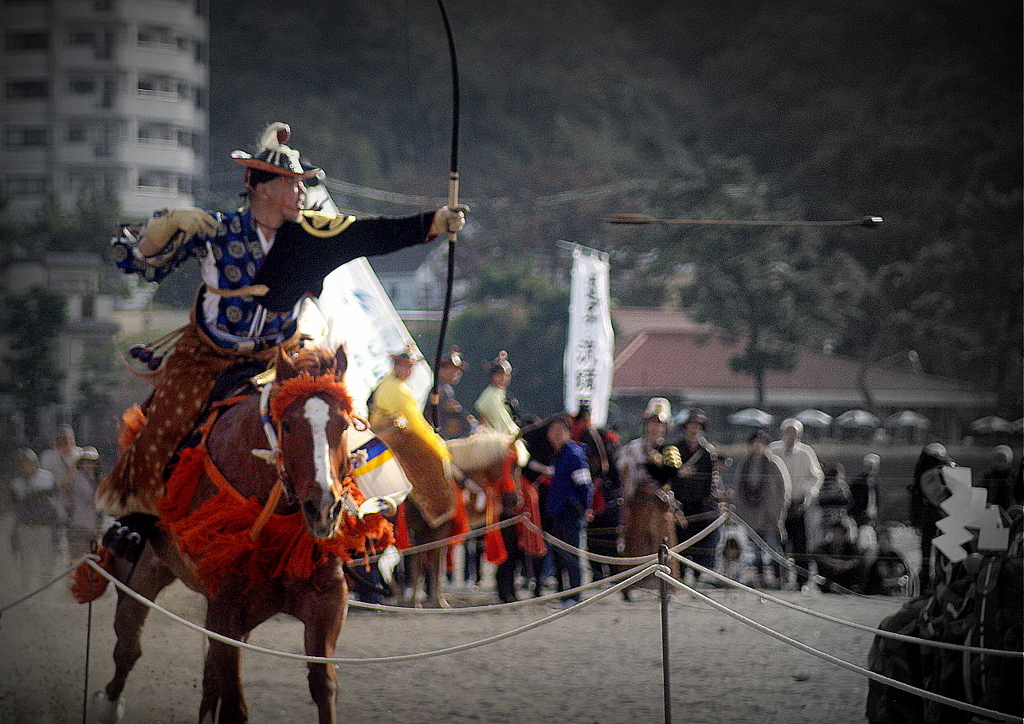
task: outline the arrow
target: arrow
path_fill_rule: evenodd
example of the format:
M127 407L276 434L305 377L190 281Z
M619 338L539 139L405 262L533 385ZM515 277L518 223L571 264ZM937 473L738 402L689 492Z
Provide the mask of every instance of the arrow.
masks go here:
M845 220L811 221L755 220L676 219L661 219L641 214L629 213L619 213L603 219L606 223L626 225L664 224L685 225L753 226L859 226L867 228L876 228L884 222L881 216L864 216L859 219Z

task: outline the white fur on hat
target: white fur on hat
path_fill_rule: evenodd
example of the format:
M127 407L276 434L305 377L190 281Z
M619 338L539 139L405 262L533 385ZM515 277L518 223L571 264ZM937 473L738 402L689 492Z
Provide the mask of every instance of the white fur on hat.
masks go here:
M654 397L649 400L645 411L643 415L643 419L656 419L662 423L667 423L671 416L671 407L669 402L666 398L660 397Z

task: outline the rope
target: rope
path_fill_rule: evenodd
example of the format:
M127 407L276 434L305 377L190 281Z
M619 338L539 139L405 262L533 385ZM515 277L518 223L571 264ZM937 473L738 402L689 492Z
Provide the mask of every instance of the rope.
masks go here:
M177 622L214 640L237 648L307 663L325 663L339 665L389 663L423 659L455 653L479 647L507 639L534 629L582 609L627 587L655 572L662 571L663 567L655 564L643 569L629 578L594 596L571 607L506 632L475 641L431 651L382 657L350 658L321 657L290 653L243 642L208 630L161 607L117 580L91 560L87 560L88 565L105 577L119 590L137 601Z
M349 605L353 607L380 611L436 614L458 614L518 608L559 599L581 592L595 588L603 587L611 583L634 575L640 570L641 566L637 566L596 581L563 591L506 603L488 604L447 609L439 608L430 609L422 608L414 608L350 601Z
M670 550L669 555L691 567L695 570L727 585L757 595L762 599L768 600L793 610L825 620L879 636L908 643L950 650L1024 659L1024 652L985 648L926 639L889 631L842 619L807 608L745 585L717 572L686 559ZM871 597L862 597L871 600L877 600Z
M657 554L633 557L623 557L607 556L590 552L573 546L559 539L544 531L529 520L523 520L524 524L542 535L547 542L568 552L573 552L590 561L620 565L638 565L657 560ZM694 543L704 539L728 520L728 513L722 513L716 520L693 536L673 546L670 550L674 552L692 547Z
M467 538L473 538L481 536L492 530L504 528L526 519L525 516L517 516L499 522L474 529L466 533L450 536L435 542L421 544L404 549L397 549L402 556L418 553L450 545L451 543L460 541ZM366 557L365 562L371 562L378 560L383 554L382 553ZM351 561L350 565L363 565L364 562L362 558L360 561Z
M776 631L718 602L695 589L677 580L662 570L658 570L655 575L668 582L677 586L716 609L747 625L780 641L812 655L878 682L900 690L975 714L1003 721L1024 723L1024 718L984 708L921 689L897 680L882 675L817 649Z
M793 561L781 555L767 544L750 525L732 511L728 514L731 519L744 529L748 536L760 551L767 552L772 559L788 570L793 570L805 574L816 583L826 582L835 590L843 594L860 596L865 599L869 597L846 588L818 574L814 574L806 568L799 566ZM811 554L802 554L809 558Z
M86 555L75 561L59 575L38 588L7 605L0 607L0 618L8 610L20 604L37 595L48 588L72 573L80 563L89 558L90 554Z

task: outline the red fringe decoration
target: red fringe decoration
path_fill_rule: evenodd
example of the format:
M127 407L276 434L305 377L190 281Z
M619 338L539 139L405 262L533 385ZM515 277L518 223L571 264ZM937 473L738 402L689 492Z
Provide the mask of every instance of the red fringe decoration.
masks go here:
M407 550L412 545L405 516L405 502L399 504L395 517L394 529L395 545L401 550Z
M465 536L470 530L468 514L462 494L460 489L456 487L455 492L456 508L455 513L451 521L450 536L458 536L448 545L450 549L465 542Z
M525 554L539 558L544 556L547 551L547 546L542 534L522 523L517 523L517 542ZM531 482L525 479L521 481L522 486L523 502L517 513L525 515L538 529L541 525L541 519L539 507L539 494L536 486Z
M215 595L228 572L246 577L248 591L274 578L301 580L310 577L315 569L333 555L344 561L351 560L355 554L368 554L375 548L385 548L393 542L392 525L380 514L369 514L360 520L346 514L335 536L329 539L317 539L308 532L301 513L272 515L255 542L250 539L249 532L264 506L254 497L242 501L236 490L221 491L192 510L192 503L203 466L205 450L200 448L184 450L167 485L167 493L160 503L161 525L173 535L181 551L191 562L200 581L210 596ZM366 499L355 485L351 483L350 491L357 505Z
M318 393L324 393L338 400L347 412L351 412L353 408L351 397L344 382L335 378L333 374L326 374L314 377L306 372L296 377L275 383L275 387L270 402L270 412L275 419L280 420L284 410L296 400L303 397Z
M70 591L76 602L84 604L98 599L105 591L109 584L109 580L98 573L86 562L82 561L75 569L71 577ZM113 553L100 545L98 552L101 559L99 563L100 567L109 573L113 574Z
M118 442L119 449L123 451L127 449L138 435L146 421L146 417L141 408L138 404L134 404L123 412L122 417L122 427Z

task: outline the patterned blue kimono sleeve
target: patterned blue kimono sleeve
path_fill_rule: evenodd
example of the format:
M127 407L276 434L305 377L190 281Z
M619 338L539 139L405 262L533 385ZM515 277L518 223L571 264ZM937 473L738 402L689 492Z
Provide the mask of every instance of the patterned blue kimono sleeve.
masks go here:
M206 255L205 237L193 236L183 239L176 237L170 241L162 252L152 257L145 257L139 251L139 239L125 231L122 235L111 240L114 256L115 265L126 274L136 274L150 282L159 282L167 276L191 256L202 257ZM222 221L221 214L213 214L218 221Z

